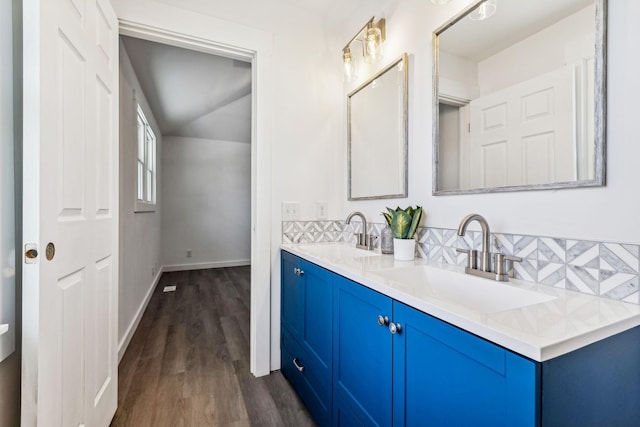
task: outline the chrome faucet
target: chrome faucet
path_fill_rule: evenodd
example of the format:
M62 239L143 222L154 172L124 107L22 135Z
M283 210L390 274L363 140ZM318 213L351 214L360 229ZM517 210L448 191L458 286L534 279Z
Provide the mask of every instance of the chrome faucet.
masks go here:
M469 223L475 220L480 224L482 232L481 261L480 270L487 272L491 271L490 258L490 228L485 218L478 214L469 214L462 220L458 228L457 236L464 236Z
M478 214L470 214L463 218L458 228L457 234L461 237L465 235L468 224L473 221L477 221L480 224L482 233L482 243L480 255L480 266L477 265L478 254L476 250L457 249L457 251L468 255L465 273L472 274L501 281L508 281L512 268L513 262L521 262L522 258L505 255L498 253L495 254L494 269L491 268L490 235L490 228L485 218Z
M361 233L355 233L357 239L356 244L357 248L370 250L374 249L375 245L376 236L370 235L367 234L367 222L365 216L361 212L355 211L348 215L345 223L350 224L351 220L354 216L360 217L362 224L363 229Z

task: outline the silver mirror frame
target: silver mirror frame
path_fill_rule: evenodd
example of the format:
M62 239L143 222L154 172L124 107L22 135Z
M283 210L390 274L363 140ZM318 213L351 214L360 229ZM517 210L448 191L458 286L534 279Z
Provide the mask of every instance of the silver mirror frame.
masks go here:
M595 26L595 100L594 140L595 160L594 179L544 184L511 186L462 190L439 190L439 36L447 29L465 17L473 10L487 0L480 0L475 2L433 32L433 74L432 153L433 157L432 178L432 194L436 196L447 195L546 190L573 188L598 187L606 186L606 125L607 121L606 106L607 92L606 88L607 56L607 0L595 0L596 9Z
M401 57L397 59L363 83L347 95L347 152L348 174L348 201L385 199L398 198L404 198L408 197L408 101L409 71L409 63L408 54L404 53ZM385 73L395 67L402 62L403 64L403 121L402 159L403 169L403 187L402 192L396 194L392 194L358 197L352 197L352 168L351 163L352 159L351 140L351 98Z

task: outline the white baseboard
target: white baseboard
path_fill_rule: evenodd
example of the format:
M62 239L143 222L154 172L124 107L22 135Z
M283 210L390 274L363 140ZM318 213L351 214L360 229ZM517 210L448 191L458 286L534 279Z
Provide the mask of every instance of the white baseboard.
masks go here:
M250 259L245 260L236 260L204 263L182 264L170 265L161 267L151 284L149 289L135 315L128 327L126 333L120 342L118 348L118 362L120 362L138 326L147 307L153 293L161 277L163 272L171 272L204 269L228 267L245 266L251 265Z
M247 259L245 260L239 260L223 261L203 263L182 264L178 264L170 265L163 266L163 271L166 272L184 271L191 270L207 269L216 268L228 267L245 266L251 265L251 259Z
M150 287L135 315L128 327L126 333L120 342L118 348L118 362L121 361L128 346L138 326L147 307L153 293L163 273L163 267L160 267L159 271L152 282Z

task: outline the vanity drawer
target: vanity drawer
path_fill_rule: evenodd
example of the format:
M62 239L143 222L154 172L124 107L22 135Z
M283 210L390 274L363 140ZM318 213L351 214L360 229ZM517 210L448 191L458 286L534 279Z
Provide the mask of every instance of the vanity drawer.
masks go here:
M332 397L331 388L331 370L301 345L287 332L286 328L282 328L281 337L281 369L283 374L289 381L300 396L315 420L321 426L330 425Z

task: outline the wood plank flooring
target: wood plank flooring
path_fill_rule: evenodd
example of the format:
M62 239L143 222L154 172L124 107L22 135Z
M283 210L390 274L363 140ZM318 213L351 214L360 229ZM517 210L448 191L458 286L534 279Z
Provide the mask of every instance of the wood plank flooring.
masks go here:
M249 372L249 331L250 267L235 267L183 272L164 273L135 334L119 366L119 391L118 409L110 426L160 427L219 426L315 426L307 410L279 371L257 379ZM177 285L176 292L163 293L163 287Z

